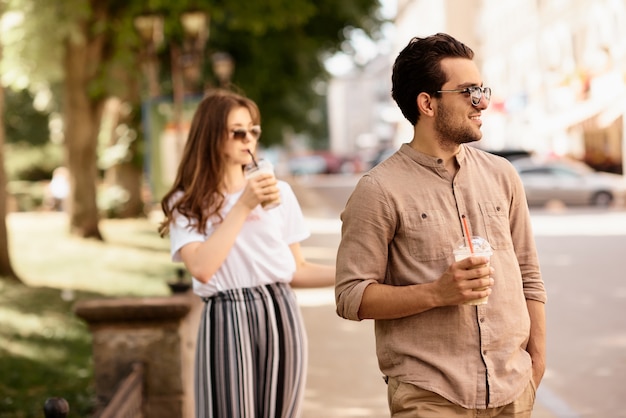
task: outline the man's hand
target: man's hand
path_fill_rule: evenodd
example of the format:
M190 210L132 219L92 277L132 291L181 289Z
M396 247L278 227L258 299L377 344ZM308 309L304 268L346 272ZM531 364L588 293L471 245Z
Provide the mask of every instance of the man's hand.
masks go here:
M473 300L488 296L492 292L491 287L495 284L494 280L491 276L495 270L489 266L489 259L481 256L472 256L462 260L452 263L440 278L436 281L437 291L439 298L438 305L445 306L458 305Z

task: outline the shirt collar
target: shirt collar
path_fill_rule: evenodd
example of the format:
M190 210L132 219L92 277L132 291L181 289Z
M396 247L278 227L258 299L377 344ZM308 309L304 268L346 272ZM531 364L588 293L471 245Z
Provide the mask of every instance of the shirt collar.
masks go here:
M413 160L419 164L424 166L436 168L441 167L444 161L440 158L431 156L418 151L411 147L408 143L403 143L400 149L400 152L406 155ZM461 164L465 158L466 152L466 145L461 145L459 151L456 156L458 163Z

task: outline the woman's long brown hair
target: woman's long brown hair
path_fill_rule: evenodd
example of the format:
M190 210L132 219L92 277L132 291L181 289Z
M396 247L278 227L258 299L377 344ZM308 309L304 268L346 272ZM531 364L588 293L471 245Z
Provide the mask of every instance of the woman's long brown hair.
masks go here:
M170 223L175 219L173 215L176 211L189 219L199 232L205 233L207 220L214 216L220 217L220 211L224 202L224 186L225 164L224 145L229 137L227 122L230 112L234 109L241 107L249 109L254 125L260 125L260 113L256 104L248 98L227 90L213 90L206 95L196 109L174 183L161 201L161 207L165 217L159 226L159 232L162 237L168 235ZM172 203L172 195L182 191L182 196Z

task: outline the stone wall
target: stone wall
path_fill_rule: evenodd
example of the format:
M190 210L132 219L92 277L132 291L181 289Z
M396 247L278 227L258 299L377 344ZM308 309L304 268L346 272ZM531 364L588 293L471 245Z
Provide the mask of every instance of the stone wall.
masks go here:
M74 308L75 314L87 322L93 336L93 361L96 396L99 406L106 406L114 394L119 384L132 370L133 363L139 362L144 365L144 416L152 418L190 418L194 416L193 403L193 369L198 321L202 304L201 300L190 292L167 297L95 299L78 302Z

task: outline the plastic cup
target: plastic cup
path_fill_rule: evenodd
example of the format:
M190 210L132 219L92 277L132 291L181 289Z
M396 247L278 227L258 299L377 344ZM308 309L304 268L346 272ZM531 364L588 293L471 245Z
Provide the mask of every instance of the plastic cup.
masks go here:
M479 236L472 236L471 239L473 250L473 254L468 245L467 239L464 237L456 243L453 252L455 261L459 261L471 256L480 256L490 258L493 253L490 245L487 240ZM470 305L478 305L487 304L488 300L488 296L466 302L463 304ZM480 288L479 290L483 290L486 288Z
M244 167L244 171L246 179L250 179L255 177L261 174L268 173L274 175L274 169L272 164L270 161L262 159L248 164ZM262 207L266 210L274 208L280 205L281 202L280 197L276 199L269 201L265 201L261 203Z

